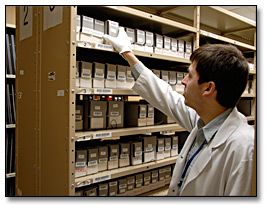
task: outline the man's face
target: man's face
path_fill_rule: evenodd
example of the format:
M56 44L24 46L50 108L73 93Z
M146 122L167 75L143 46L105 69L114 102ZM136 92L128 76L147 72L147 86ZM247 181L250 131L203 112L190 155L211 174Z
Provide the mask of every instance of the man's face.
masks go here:
M183 95L185 98L185 104L190 107L196 110L197 110L197 108L201 107L202 93L201 85L198 84L199 76L198 72L196 71L196 67L197 63L195 61L189 66L188 70L189 72L186 76L182 81L182 84L185 86Z

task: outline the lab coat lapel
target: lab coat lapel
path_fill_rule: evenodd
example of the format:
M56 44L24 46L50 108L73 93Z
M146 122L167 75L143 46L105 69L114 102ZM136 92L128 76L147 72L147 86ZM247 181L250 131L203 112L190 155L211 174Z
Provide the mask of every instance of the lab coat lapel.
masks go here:
M236 108L234 108L230 115L222 125L215 136L211 143L207 145L197 159L198 160L194 163L193 167L190 172L183 188L184 189L185 189L187 184L188 184L197 177L198 177L203 170L211 160L212 158L212 151L220 146L224 143L225 143L228 138L238 126L239 124L239 117L238 112Z
M195 127L191 132L185 143L184 147L183 147L181 152L180 155L181 159L186 157L188 153L188 151L189 151L192 144L195 139L198 129L198 127Z

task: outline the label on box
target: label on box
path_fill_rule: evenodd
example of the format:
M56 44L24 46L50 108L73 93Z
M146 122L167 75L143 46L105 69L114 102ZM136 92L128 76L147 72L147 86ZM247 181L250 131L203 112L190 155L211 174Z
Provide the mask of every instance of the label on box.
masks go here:
M93 166L98 164L98 161L96 160L92 161L90 161L88 162L88 166Z
M127 184L120 184L119 187L120 188L122 189L127 187Z
M104 70L102 69L96 68L95 73L95 78L104 78Z
M138 151L134 153L136 157L137 156L141 156L142 155L142 151Z
M160 152L164 151L164 147L158 147L158 152Z
M106 151L102 151L101 150L100 155L104 155L102 156L106 155Z
M107 74L107 79L116 79L116 76L114 71L108 71Z
M177 149L178 147L178 145L174 145L173 144L172 149Z
M91 153L90 157L92 157L90 158L96 157L96 153Z
M128 154L120 154L120 159L124 159L128 158Z
M86 162L76 162L76 165L74 166L79 167L84 167L86 164Z
M153 178L158 177L158 173L152 173L152 177L155 177Z
M110 159L110 161L114 161L118 160L118 156L111 156Z
M82 115L75 114L77 115L74 117L76 117L75 120L78 121L82 120Z
M165 149L166 151L171 149L171 146L165 146Z
M93 111L93 116L102 116L102 112L101 111L97 112L99 111L95 111L94 113Z
M124 81L126 79L125 72L119 72L118 77L117 76L118 80L120 80Z
M134 184L135 180L136 179L131 179L127 181L127 184Z
M141 184L143 181L143 179L137 179L136 182L136 184Z
M99 158L99 163L106 163L107 162L107 158L101 158L100 160Z
M146 152L153 151L153 147L148 147L147 149L146 147Z
M84 159L85 157L85 155L83 154L79 154L78 157L80 159Z
M146 114L139 114L139 118L146 118Z
M109 114L112 116L119 116L119 112L114 112L116 111L112 112Z

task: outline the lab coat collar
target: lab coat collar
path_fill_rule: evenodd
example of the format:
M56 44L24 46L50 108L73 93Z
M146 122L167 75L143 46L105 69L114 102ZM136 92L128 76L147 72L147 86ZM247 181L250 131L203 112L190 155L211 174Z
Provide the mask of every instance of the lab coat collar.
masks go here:
M212 142L211 143L211 148L217 148L224 143L233 132L238 126L240 122L241 121L239 121L242 117L243 121L247 122L246 121L245 117L240 116L240 115L236 107L235 106L232 111L228 117L222 125L215 136Z
M221 145L225 143L228 138L238 126L240 122L239 123L240 116L236 108L234 108L228 117L222 125L216 134L213 140L204 148L202 152L199 156L197 160L194 164L193 168L190 172L186 181L185 182L183 189L184 190L188 184L198 176L212 159L212 151L217 148ZM188 152L191 145L190 143L187 147L186 151L184 151L182 157L186 156L187 152ZM196 134L198 130L196 126L196 130L194 129L191 134ZM192 143L194 139L191 139L190 142Z

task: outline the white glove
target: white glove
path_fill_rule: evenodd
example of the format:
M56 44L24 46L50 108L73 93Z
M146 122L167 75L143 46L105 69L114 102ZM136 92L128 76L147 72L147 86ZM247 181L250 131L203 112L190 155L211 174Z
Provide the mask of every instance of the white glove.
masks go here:
M126 33L123 27L120 27L119 30L118 35L117 37L113 37L106 34L102 37L107 41L121 54L124 52L132 52L130 39L129 38Z

